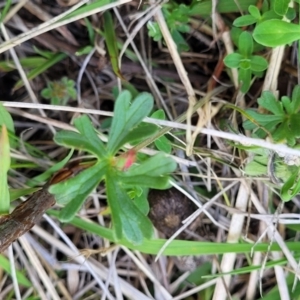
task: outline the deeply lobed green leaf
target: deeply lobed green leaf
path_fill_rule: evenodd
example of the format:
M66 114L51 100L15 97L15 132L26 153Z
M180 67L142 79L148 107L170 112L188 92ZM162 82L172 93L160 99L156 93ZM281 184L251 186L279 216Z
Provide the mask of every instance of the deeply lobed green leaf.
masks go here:
M141 212L129 197L127 193L124 189L114 170L111 169L106 172L105 178L106 184L106 189L109 205L111 209L114 231L118 241L124 237L129 241L134 244L141 244L144 238L150 239L153 233L153 228L152 224L148 218Z
M126 138L133 129L150 113L153 107L153 97L148 93L142 93L137 96L131 103L131 94L127 91L122 91L118 97L115 104L114 116L109 134L107 146L107 150L111 155L115 154L117 150L121 148L126 140Z

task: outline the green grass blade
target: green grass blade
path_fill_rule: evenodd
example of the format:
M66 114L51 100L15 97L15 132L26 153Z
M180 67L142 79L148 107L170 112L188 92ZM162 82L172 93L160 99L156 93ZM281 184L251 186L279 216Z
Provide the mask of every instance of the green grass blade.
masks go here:
M67 57L67 54L65 53L57 53L53 55L52 58L37 67L29 72L28 72L27 76L28 80L32 80L33 79L47 70L54 65L62 60ZM23 86L24 84L22 80L19 80L15 85L13 90L16 90Z
M113 70L116 75L120 78L123 79L123 77L120 70L118 60L119 54L117 42L117 38L115 32L113 20L110 12L106 11L103 15L104 17L104 32L105 40Z
M278 244L274 243L270 246L269 243L261 243L256 245L244 243L235 243L233 244L225 243L205 242L193 241L173 240L162 254L167 255L174 256L197 255L215 255L227 253L249 253L253 252L280 251L281 249ZM118 241L116 238L113 230L108 228L103 227L98 224L75 217L70 223L75 226L81 229L98 235L103 238L107 239L112 242L123 245L133 250L141 251L142 253L153 254L153 255L157 254L166 241L163 239L143 240L143 243L139 245L135 245L123 239ZM298 251L300 248L300 242L285 242L290 251ZM58 218L59 212L52 210L48 210L47 213Z
M25 287L32 287L32 285L30 281L26 278L22 272L17 270L16 273L17 280L19 284ZM10 275L11 275L11 267L10 263L7 258L0 254L0 265L3 270Z
M1 129L0 138L0 214L6 214L9 212L10 204L10 199L9 194L8 183L7 172L9 171L10 165L10 149L8 135L7 130L5 125L3 125Z

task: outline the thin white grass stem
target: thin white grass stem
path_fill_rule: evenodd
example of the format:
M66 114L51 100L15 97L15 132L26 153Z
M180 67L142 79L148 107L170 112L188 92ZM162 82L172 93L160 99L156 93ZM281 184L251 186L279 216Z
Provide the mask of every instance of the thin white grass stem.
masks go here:
M26 253L34 268L39 275L40 280L42 281L47 290L51 296L51 299L56 300L60 300L60 298L56 290L53 285L53 283L47 274L40 261L33 249L28 242L26 238L26 235L19 237L20 244L21 242L22 247Z
M107 289L109 288L109 284L112 279L113 283L113 284L115 288L116 298L122 300L123 300L123 296L121 290L119 282L119 278L117 272L116 273L116 268L115 261L116 261L119 250L119 246L113 253L111 258L110 261L110 265L107 276L105 285ZM103 293L101 300L105 300L106 299L106 295L104 294ZM109 252L108 256L111 256Z
M18 0L18 4L17 2L16 5L10 8L10 9L6 15L3 21L4 25L6 23L24 6L28 0Z
M199 292L200 291L204 290L216 284L217 279L213 279L211 280L188 291L180 295L173 298L171 299L174 300L188 299L188 297Z
M278 153L300 156L300 150L294 149L287 146L283 144L276 144L269 142L265 140L252 138L241 135L212 129L202 128L200 131L200 133L214 136L237 142L237 143L251 145L256 146L274 151ZM91 109L69 107L50 105L41 104L35 105L31 103L14 102L10 102L2 102L3 105L7 107L34 108L40 107L44 109L66 111L100 115L107 116L113 116L113 113L105 111L99 111ZM171 121L161 120L149 118L148 117L144 119L145 122L180 129L187 130L187 124L178 123ZM192 131L196 131L198 129L194 126L190 126ZM58 121L57 120L58 124L63 123ZM71 127L69 124L68 126L70 129Z
M12 245L10 245L8 249L9 258L10 264L11 276L13 283L14 288L15 296L17 300L21 300L21 296L18 282L16 274L16 270L15 266L14 255Z
M106 287L102 280L97 275L94 270L90 263L87 261L83 255L81 255L78 249L65 233L63 231L50 217L45 214L44 217L48 222L55 230L56 232L64 241L76 254L81 259L81 263L86 266L92 276L94 277L96 281L103 290L104 294L110 299L112 300L113 298L109 291Z
M164 297L164 299L172 299L172 297L169 293L161 284L156 278L151 271L148 266L141 262L130 250L123 246L120 247L123 249L123 250L133 261L138 267L156 286L156 287L160 289L160 291Z
M254 300L257 288L257 285L259 277L259 270L255 270L251 271L247 287L246 298L246 300ZM260 252L255 252L253 258L251 266L259 266L261 265L262 257L262 253Z
M14 243L14 245L13 245L16 250L18 256L21 262L24 266L24 269L26 269L26 273L28 274L28 279L30 280L35 291L39 296L41 300L48 300L44 290L38 277L38 273L36 273L34 269L30 263L29 262L28 258L25 256L24 251L19 244L20 243Z
M191 271L188 271L184 273L177 278L176 279L176 280L170 284L170 288L169 288L171 292L175 292L180 286L181 285L183 285L186 280L191 273Z
M42 238L47 241L51 241L51 245L61 252L67 256L71 258L78 263L87 267L89 266L85 265L86 259L79 255L71 249L64 243L58 240L53 238L53 236L46 231L42 229L38 226L33 226L32 231ZM120 283L123 294L125 295L130 299L149 300L153 300L147 297L142 293L124 280L120 278ZM94 269L97 275L103 279L107 279L108 270L101 263L90 258L88 262L90 266ZM112 296L108 299L114 299ZM110 284L113 285L112 279Z
M80 106L82 102L81 95L81 81L85 70L88 64L88 63L95 52L96 50L96 48L94 47L85 58L79 71L79 74L78 74L76 83L77 87L77 97L78 103Z
M196 98L195 93L184 66L175 43L170 32L165 19L161 10L161 8L155 15L156 19L169 51L181 81L185 88L188 96L189 106L187 112L187 121L186 119L187 124L186 137L187 143L186 152L189 157L192 153L193 141L191 131L191 120L193 107L196 103ZM197 112L200 118L202 109L198 108ZM156 2L153 0L149 2L153 4Z
M238 214L234 214L231 219L230 228L228 232L227 243L237 243L241 235L244 221L245 217ZM218 278L216 286L214 291L213 300L224 300L228 297L227 293L228 289L231 279L231 275L228 274ZM235 205L236 208L242 211L245 211L247 207L249 195L250 192L248 187L245 182L241 182L238 194ZM220 268L220 272L224 272L224 273L232 271L233 269L236 258L236 253L225 253L222 258L222 260Z
M287 247L282 237L277 230L274 226L273 224L273 220L269 219L264 219L268 227L269 231L269 237L274 237L275 241L277 242L290 264L293 268L299 279L300 275L300 274L297 274L298 269L298 265L294 257L290 251ZM266 212L264 208L259 200L254 193L255 192L251 192L251 199L256 208L258 212L259 213L266 214ZM274 227L275 228L275 232L274 229Z

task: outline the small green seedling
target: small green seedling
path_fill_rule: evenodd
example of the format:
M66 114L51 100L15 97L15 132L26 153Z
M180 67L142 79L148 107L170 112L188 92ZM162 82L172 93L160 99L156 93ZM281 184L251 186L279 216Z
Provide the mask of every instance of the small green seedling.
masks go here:
M70 221L78 211L89 194L98 186L101 181L105 182L107 198L112 217L113 227L117 240L125 239L135 244L140 244L144 238L149 239L153 234L152 224L146 216L147 212L146 196L141 194L148 188L165 189L170 186L168 174L176 170L176 162L165 154L161 153L135 164L136 154L131 150L119 156L115 156L125 144L134 142L152 135L157 131L157 126L152 124L142 124L142 120L150 113L153 107L153 97L147 93L141 93L132 101L129 91L123 91L116 99L114 115L108 137L108 141L106 145L100 140L88 117L84 116L75 120L74 124L78 132L68 131L62 131L57 133L54 140L57 144L82 150L91 153L96 159L94 165L75 176L65 181L51 186L49 191L54 194L58 203L65 206L60 213L60 221Z
M296 146L296 141L300 136L299 126L300 110L300 85L297 85L293 90L292 97L283 96L279 102L270 91L263 92L261 97L258 100L258 104L263 108L272 114L264 114L258 113L252 110L247 110L247 113L258 123L255 124L249 120L243 123L243 125L246 130L253 130L258 137L263 138L266 136L266 131L257 128L257 124L258 124L265 128L271 134L274 141L282 143L286 141L289 146Z
M239 145L238 148L243 149L249 152L251 159L246 164L244 170L245 174L252 177L259 176L266 176L273 183L273 187L280 190L280 196L282 200L286 202L290 200L300 193L300 162L299 157L289 156L284 156L280 154L271 152L265 149L254 147L248 147Z
M263 92L261 97L257 100L260 107L267 111L271 112L271 114L261 113L251 110L246 111L252 120L245 121L243 125L246 130L251 130L255 137L265 138L268 132L271 138L276 142L285 143L293 147L299 147L299 140L300 134L299 130L300 106L300 85L296 85L293 91L291 99L286 96L281 97L281 101L278 101L272 93L268 91ZM246 150L252 153L252 160L248 162L245 168L245 174L252 176L256 176L267 175L274 180L271 181L278 183L275 186L277 189L280 185L280 195L283 201L289 201L300 192L300 162L299 158L291 156L284 156L279 153L269 153L269 151L250 147ZM271 162L270 157L274 157Z
M276 19L281 19L283 15L287 13L286 9L287 9L285 5L280 9L277 4L276 6L272 5L271 4L271 8L266 1L262 7L261 12L258 7L254 5L249 5L248 10L249 14L244 15L239 17L234 20L233 25L237 27L242 27L251 25L256 24L254 23L259 24L267 20Z
M190 27L188 24L191 7L184 4L178 4L174 1L163 5L163 9L162 10L172 37L174 41L177 46L178 52L187 51L190 49L188 44L182 35L182 33L186 33L190 31ZM160 41L162 38L162 34L158 25L157 22L151 22L153 21L147 23L148 35L153 38L154 41Z
M47 88L44 88L41 93L41 96L45 98L46 99L50 99L52 105L66 105L70 98L71 99L76 99L77 95L77 93L75 87L75 83L74 81L67 78L68 77L64 77L59 81L57 81L49 82Z
M248 10L250 14L242 16L236 19L233 24L234 26L241 27L256 24L256 26L253 32L253 39L261 45L269 47L276 47L282 45L289 44L300 39L300 26L297 24L293 24L289 22L296 17L296 10L290 6L290 0L274 0L272 2L264 1L262 7L261 12L256 6L252 5L249 6Z
M252 76L253 75L257 76L261 76L263 71L267 69L269 63L262 56L252 55L253 49L253 41L252 37L250 33L245 31L240 34L239 38L238 47L238 51L230 54L225 57L224 62L227 67L232 68L237 68L239 76L238 75L239 81L242 83L241 90L244 94L249 90L251 82Z

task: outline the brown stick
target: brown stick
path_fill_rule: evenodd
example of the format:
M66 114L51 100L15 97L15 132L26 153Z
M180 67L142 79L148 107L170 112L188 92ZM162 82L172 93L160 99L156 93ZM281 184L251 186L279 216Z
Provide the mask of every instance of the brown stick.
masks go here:
M0 253L2 252L18 238L24 234L32 228L42 217L46 210L47 210L55 204L55 200L54 195L52 195L48 192L48 188L51 183L47 183L42 189L36 192L31 196L24 202L18 205L12 213L8 215L0 216Z
M0 216L0 253L2 252L18 238L31 229L42 217L45 212L56 203L54 195L50 194L48 191L49 186L56 183L61 182L78 174L82 171L94 165L96 161L90 161L92 162L82 163L78 162L74 165L64 168L57 173L44 185L42 189L36 192L25 201L17 206L11 214Z

